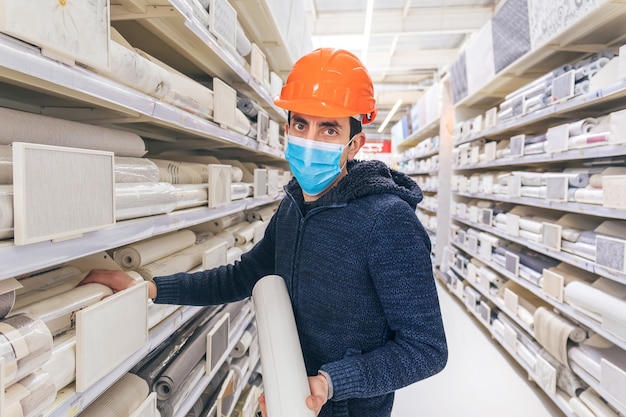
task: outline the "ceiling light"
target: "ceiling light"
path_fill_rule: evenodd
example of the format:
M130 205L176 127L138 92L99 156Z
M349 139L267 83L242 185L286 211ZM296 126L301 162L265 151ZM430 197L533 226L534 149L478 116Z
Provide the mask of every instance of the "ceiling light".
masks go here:
M402 98L399 98L394 105L381 125L378 130L378 133L382 133L382 132L385 128L402 103L403 102Z
M369 45L370 36L372 20L373 12L374 0L368 0L366 9L364 29L363 38L363 44L361 56L361 60L365 66L367 57Z

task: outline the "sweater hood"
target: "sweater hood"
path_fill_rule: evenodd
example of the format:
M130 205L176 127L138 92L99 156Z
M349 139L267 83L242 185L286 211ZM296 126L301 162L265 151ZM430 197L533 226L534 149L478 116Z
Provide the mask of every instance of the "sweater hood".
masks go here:
M367 196L378 194L393 194L404 200L414 209L424 196L418 184L405 174L390 168L384 163L376 160L364 161L352 160L347 163L348 174L324 195L317 200L315 205L330 205L340 203L346 203ZM286 185L286 190L298 201L303 201L302 191L295 177Z

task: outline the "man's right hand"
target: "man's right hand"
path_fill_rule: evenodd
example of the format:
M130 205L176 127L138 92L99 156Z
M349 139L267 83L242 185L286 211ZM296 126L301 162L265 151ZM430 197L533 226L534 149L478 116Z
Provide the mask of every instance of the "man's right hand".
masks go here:
M123 271L119 270L104 270L94 269L89 272L79 284L80 285L91 283L99 283L110 287L113 291L115 293L119 292L139 283ZM156 285L152 282L148 282L148 296L152 299L156 298Z

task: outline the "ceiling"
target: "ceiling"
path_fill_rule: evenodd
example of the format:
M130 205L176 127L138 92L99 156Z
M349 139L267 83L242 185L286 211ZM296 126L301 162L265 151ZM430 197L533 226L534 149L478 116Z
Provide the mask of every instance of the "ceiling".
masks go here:
M402 99L402 103L383 133L388 136L392 124L408 111L428 86L445 74L447 68L456 58L460 49L474 33L478 32L492 16L496 8L497 0L304 0L313 47L335 47L350 50L361 58L367 67L375 84L375 91L379 113L376 120L369 130L368 137L372 137L398 99ZM371 15L366 11L371 7Z

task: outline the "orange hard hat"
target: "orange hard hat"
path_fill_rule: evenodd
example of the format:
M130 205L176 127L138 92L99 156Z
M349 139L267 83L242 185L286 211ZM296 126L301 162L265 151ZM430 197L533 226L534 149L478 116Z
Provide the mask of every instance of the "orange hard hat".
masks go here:
M364 125L370 123L375 119L377 112L375 105L373 83L368 72L357 56L346 50L329 48L320 48L302 57L295 63L279 96L273 101L277 106L289 111L320 117L345 117L362 115L361 121Z

